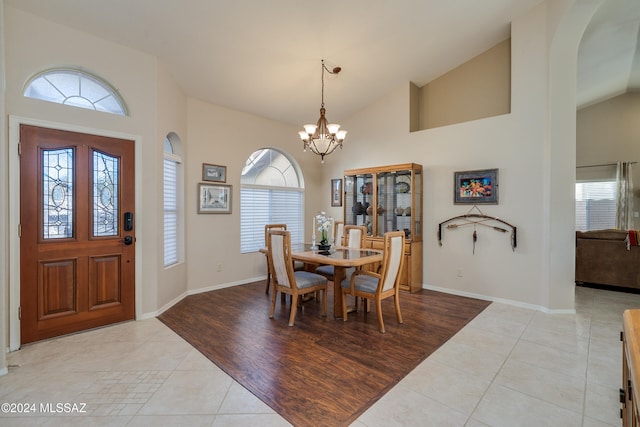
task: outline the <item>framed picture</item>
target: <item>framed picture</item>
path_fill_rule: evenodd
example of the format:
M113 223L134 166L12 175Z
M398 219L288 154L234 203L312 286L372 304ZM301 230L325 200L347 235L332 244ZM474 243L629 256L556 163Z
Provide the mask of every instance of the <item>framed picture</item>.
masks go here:
M488 169L485 170L454 172L454 204L498 204L498 169Z
M342 179L331 179L331 207L342 207Z
M229 214L231 213L232 199L232 185L199 183L198 213L216 213Z
M202 178L203 181L218 182L222 182L222 183L226 182L226 166L222 166L203 163L203 167Z

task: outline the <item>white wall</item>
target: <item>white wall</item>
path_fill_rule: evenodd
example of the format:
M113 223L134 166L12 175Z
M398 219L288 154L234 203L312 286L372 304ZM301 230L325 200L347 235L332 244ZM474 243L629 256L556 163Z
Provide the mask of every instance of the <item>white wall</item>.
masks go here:
M520 182L527 183L542 167L542 148L539 142L543 136L544 124L522 116L534 115L532 110L541 107L532 102L527 103L514 99L514 113L452 126L408 133L409 87L408 83L344 123L351 135L332 172L332 176L340 176L340 171L349 168L415 162L424 165L424 185L423 280L426 285L451 291L517 301L543 307L537 295L538 284L540 280L541 247L538 237L541 232L540 209L531 210L531 206L540 206L542 195L539 191L524 191ZM439 223L457 215L467 213L472 206L454 205L453 174L457 171L499 168L499 204L479 207L486 214L500 217L518 227L518 247L515 252L511 249L509 236L484 227L477 227L478 239L474 255L472 251L472 228L443 231L443 247L438 246L436 231ZM382 130L371 124L393 123ZM526 136L517 125L523 121L526 125ZM521 83L535 88L535 80ZM463 269L463 278L456 277L459 269ZM514 89L513 94L524 92ZM519 41L513 39L514 47Z
M512 22L512 113L505 115L409 134L409 83L402 85L342 123L349 132L344 149L333 154L321 165L317 156L302 152L296 128L185 97L152 56L5 7L4 22L6 45L6 114L137 137L138 245L141 251L138 261L139 315L151 314L188 292L240 283L264 276L265 266L262 254L239 254L239 178L244 161L255 149L274 146L289 153L301 164L306 188L305 212L307 217L322 209L339 218L343 210L329 207L330 179L341 177L344 169L411 162L424 164L424 282L428 287L554 310L573 309L573 187L575 159L575 92L575 56L583 27L601 0L550 0ZM37 71L60 65L80 65L113 83L126 99L132 115L125 118L37 101L22 97L23 83ZM480 207L484 213L500 217L518 227L518 248L512 252L508 237L489 229L478 229L478 242L472 255L471 229L446 230L441 248L436 241L436 224L470 209L453 203L453 171L500 168L500 204ZM161 221L162 141L170 130L181 136L185 151L185 182L186 264L167 270L162 267ZM197 189L203 162L227 166L227 183L233 185L232 215L197 215L196 210ZM19 191L15 177L10 182L9 193ZM0 144L2 159L8 158L8 148ZM5 207L13 198L5 194L2 201ZM5 304L2 320L9 319ZM223 265L219 273L212 266ZM464 277L455 277L460 268Z
M264 277L266 269L265 258L261 253L240 254L240 220L239 215L240 175L245 162L252 153L261 148L272 147L288 153L302 168L306 190L305 201L305 211L307 217L324 207L321 198L315 196L320 185L321 164L318 157L308 152L304 154L295 127L209 104L195 99L190 99L188 105L189 115L189 147L186 176L187 249L189 289L213 288L232 283L240 283ZM201 180L203 163L227 166L227 184L232 185L232 214L197 214L197 185ZM221 271L217 271L217 264L222 266ZM311 230L305 230L310 237ZM329 197L328 189L325 195Z
M155 189L161 177L158 161L162 148L162 140L158 141L156 123L157 90L156 85L157 64L154 57L50 22L5 6L4 33L6 40L6 113L11 116L55 127L100 134L117 135L136 140L136 216L137 292L136 311L138 316L157 310L158 249L155 240L160 222L155 212L161 201L160 193L143 189ZM124 117L82 109L63 106L23 97L22 92L25 83L36 73L49 68L61 66L79 66L102 77L114 85L126 102L131 115ZM17 226L19 180L16 173L19 160L15 149L2 152L2 158L7 158L14 172L10 178L9 210L15 218L13 226ZM17 291L19 287L16 257L12 257L11 289ZM14 240L12 254L17 255L19 242ZM17 292L11 292L10 298L16 302ZM3 318L8 318L5 310ZM12 322L13 328L18 323Z
M157 91L158 95L157 108L157 144L163 144L165 138L172 132L180 138L180 150L183 160L182 170L187 170L184 163L188 149L189 141L187 129L187 97L166 70L159 66L157 70ZM154 240L157 250L155 255L159 271L157 279L157 293L158 303L154 310L163 308L180 298L187 292L187 268L188 260L184 255L186 251L183 241L179 248L183 255L180 263L164 268L164 254L162 249L164 245L164 235L161 231L163 227L161 218L159 219ZM184 237L186 230L184 210L179 218L179 233ZM163 150L158 150L156 162L159 168L158 175L162 177ZM163 179L156 179L153 192L163 195ZM188 191L186 183L182 182L183 193L178 195L178 203L184 203L184 192ZM159 196L157 208L160 212L163 208L163 198Z
M587 14L584 10L584 2L558 1L542 4L512 23L512 94L510 114L409 134L410 86L403 86L342 123L350 132L342 153L334 155L324 180L340 176L342 170L359 167L415 162L424 165L424 281L426 286L451 292L513 302L549 310L574 310L573 179L576 151L570 135L575 129L575 55L584 26L597 6L590 7ZM453 172L488 168L499 168L499 204L479 207L485 214L496 216L518 227L518 248L512 252L508 235L478 226L478 241L472 254L472 229L444 230L443 247L438 246L436 232L438 223L454 216L466 213L471 207L453 204ZM563 83L553 91L549 88L555 77ZM565 33L558 35L556 24L566 23ZM566 15L577 15L576 22L567 22ZM459 269L463 270L463 277L456 277ZM574 63L567 68L565 60ZM335 217L339 210L331 210ZM582 9L576 14L573 8Z

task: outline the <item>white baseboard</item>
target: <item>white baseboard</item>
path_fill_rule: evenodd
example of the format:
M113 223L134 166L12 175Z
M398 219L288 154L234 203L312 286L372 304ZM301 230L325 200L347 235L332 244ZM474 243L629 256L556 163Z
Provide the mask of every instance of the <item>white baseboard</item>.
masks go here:
M488 301L510 305L522 308L530 309L543 312L549 314L576 314L575 309L567 309L553 310L546 307L521 302L507 299L499 298L457 290L446 288L444 288L423 284L423 289L431 290L445 293Z
M253 278L232 282L210 286L193 290L189 290L184 292L157 310L152 312L145 313L137 320L143 320L157 317L179 302L187 296L226 288L251 283L262 280L266 280L266 276L260 276L262 277Z

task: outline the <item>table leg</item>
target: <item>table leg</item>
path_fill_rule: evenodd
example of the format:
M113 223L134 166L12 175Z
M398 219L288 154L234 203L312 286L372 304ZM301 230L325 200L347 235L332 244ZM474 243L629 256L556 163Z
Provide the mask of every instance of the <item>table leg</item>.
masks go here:
M334 318L342 318L342 294L340 285L342 281L345 277L345 267L334 266Z

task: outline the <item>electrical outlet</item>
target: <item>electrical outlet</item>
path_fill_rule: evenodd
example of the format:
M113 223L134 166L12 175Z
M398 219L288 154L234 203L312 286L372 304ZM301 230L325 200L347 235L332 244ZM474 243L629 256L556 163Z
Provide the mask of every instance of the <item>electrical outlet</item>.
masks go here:
M216 271L219 272L223 271L222 270L222 264L220 263L218 263L216 267Z
M457 269L456 272L457 277L463 277L463 270L461 269Z

